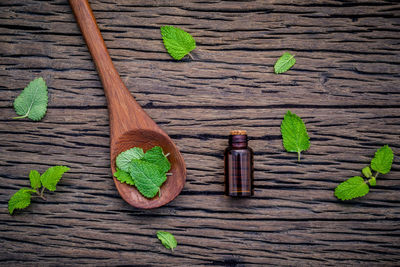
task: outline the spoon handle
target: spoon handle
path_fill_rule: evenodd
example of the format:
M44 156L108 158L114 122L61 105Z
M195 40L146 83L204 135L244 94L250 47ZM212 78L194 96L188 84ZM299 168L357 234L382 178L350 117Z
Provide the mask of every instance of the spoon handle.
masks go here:
M69 0L70 4L75 15L77 21L92 57L99 75L105 91L108 102L112 101L113 97L111 90L115 88L125 88L125 87L118 73L113 64L108 52L101 34L97 26L96 21L89 4L87 0Z
M108 104L110 119L111 136L116 138L123 132L128 130L154 128L158 128L156 125L135 100L126 87L120 77L112 62L101 34L99 30L94 16L87 0L69 0L71 6L86 43L91 54L104 89Z

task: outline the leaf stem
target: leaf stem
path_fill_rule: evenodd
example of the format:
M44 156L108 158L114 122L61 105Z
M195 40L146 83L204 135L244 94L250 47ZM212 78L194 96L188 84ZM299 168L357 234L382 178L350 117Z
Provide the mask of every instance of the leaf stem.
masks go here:
M298 153L298 162L300 162L301 156L301 152L300 151L296 152Z
M189 56L191 60L194 60L193 56L190 54L192 53L188 53L188 57Z
M28 115L28 113L22 116L13 117L12 119L19 119L26 118Z
M45 188L43 187L41 191L40 190L40 194L37 190L36 193L38 196L39 197L43 199L43 200L47 200L46 199L43 194Z
M45 189L45 187L43 187L40 193L40 195L42 198L42 199L46 200L46 199L43 194Z
M31 197L38 197L44 200L45 200L47 199L43 196L38 195L34 195Z
M170 176L172 175L172 172L169 172L165 173L165 175Z
M374 177L376 179L378 176L379 172L377 171Z
M164 155L166 156L164 157L168 157L170 154L170 153L168 153Z

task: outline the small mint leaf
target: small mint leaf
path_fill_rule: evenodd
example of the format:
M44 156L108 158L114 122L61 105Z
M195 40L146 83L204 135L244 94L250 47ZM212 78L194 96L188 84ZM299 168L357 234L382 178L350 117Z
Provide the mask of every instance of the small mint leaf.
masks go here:
M370 168L369 167L368 165L366 168L365 166L362 170L363 175L367 178L368 178L372 177L372 173Z
M37 121L41 120L44 116L46 112L47 108L48 100L48 95L47 86L43 78L39 76L39 78L32 80L29 84L14 101L14 108L19 117L14 117L14 119L18 119L27 117L32 120Z
M179 28L171 26L162 26L160 29L164 44L167 51L173 58L177 60L181 60L185 56L194 49L196 48L196 43L194 39L190 34Z
M64 173L70 169L71 168L69 168L65 166L53 166L55 167L51 167L44 172L41 176L41 182L43 186L44 187L51 191L55 191L56 190L56 186L59 181Z
M369 184L372 186L376 186L376 178L375 177L371 177L373 178L369 179Z
M340 199L343 200L348 200L366 195L369 191L369 187L368 186L365 182L363 178L359 176L355 176L355 177L350 178L347 180L338 185L335 190L335 196Z
M133 178L135 182L136 187L141 194L147 198L152 198L156 196L156 194L160 192L160 188L162 184L166 181L166 174L160 171L158 167L154 164L141 160L133 159L131 163L130 170L130 174Z
M294 56L287 52L285 52L276 62L274 66L274 70L276 74L279 74L288 71L296 62L296 58L295 60Z
M388 145L384 145L384 146L377 150L374 157L371 162L371 167L373 170L378 172L384 174L388 173L390 171L393 160L394 154L393 156L393 152L391 149Z
M117 167L117 171L114 174L114 176L122 183L126 182L125 183L130 185L134 185L134 181L130 174L129 173L122 170L118 168Z
M119 154L116 159L116 166L120 169L125 172L129 172L130 170L130 164L133 159L141 159L144 157L144 153L142 148L136 147L134 147Z
M17 209L21 209L25 208L29 206L31 202L31 193L37 192L38 191L28 188L22 188L13 195L10 199L8 203L8 209L10 214L13 214L14 210Z
M31 185L32 188L35 189L41 188L40 173L36 170L31 170L29 174L29 177Z
M287 111L281 124L281 130L283 141L283 145L287 152L298 152L298 161L300 161L300 155L301 151L306 151L310 146L309 138L306 127L304 123L300 117L293 113Z
M146 152L143 159L144 160L151 163L155 164L160 170L162 172L168 172L171 167L171 165L167 158L164 154L162 149L160 146L156 146L151 149L147 151Z
M173 249L177 246L177 242L175 238L171 233L163 231L159 231L158 230L157 235L158 238L167 249L171 249L173 252Z

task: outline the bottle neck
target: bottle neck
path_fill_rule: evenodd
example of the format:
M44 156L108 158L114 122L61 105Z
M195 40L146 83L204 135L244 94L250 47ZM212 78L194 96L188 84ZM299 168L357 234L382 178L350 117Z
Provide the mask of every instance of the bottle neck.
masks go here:
M247 135L229 135L229 145L234 148L247 148L248 144L248 139Z

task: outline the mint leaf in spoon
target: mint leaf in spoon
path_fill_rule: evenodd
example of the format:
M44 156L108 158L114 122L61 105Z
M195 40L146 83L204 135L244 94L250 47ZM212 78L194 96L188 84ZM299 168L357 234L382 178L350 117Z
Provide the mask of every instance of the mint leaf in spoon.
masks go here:
M160 189L161 185L165 182L167 178L165 173L160 171L157 165L142 160L134 159L131 162L130 170L130 174L133 178L135 182L136 187L142 195L148 198L153 198L157 193L161 194Z
M166 156L166 154L165 156L162 149L160 146L156 146L151 149L147 151L146 152L143 158L143 160L154 164L163 172L168 172L171 167L171 165Z
M134 147L119 154L116 159L116 163L117 167L125 172L129 172L130 170L130 162L134 159L141 159L144 157L144 153L142 148L136 147Z
M114 176L122 183L126 182L125 183L130 185L134 185L134 180L129 173L122 170L118 168L117 167L117 171L114 174Z

